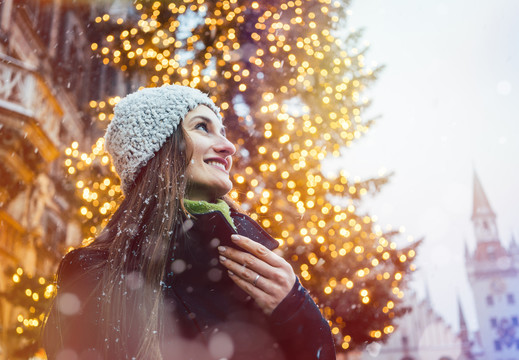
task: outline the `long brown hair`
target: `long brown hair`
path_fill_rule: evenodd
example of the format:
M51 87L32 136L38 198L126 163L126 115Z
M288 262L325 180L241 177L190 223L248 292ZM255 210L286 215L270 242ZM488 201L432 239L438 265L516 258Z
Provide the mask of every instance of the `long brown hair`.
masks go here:
M179 127L156 154L142 169L136 179L135 184L97 240L92 243L91 248L108 251L108 259L99 285L103 293L100 317L101 332L100 339L106 354L125 354L129 348L135 346L127 342L138 340L138 353L133 355L140 359L161 359L159 335L163 333L163 317L161 313L163 306L162 286L171 242L178 240L185 213L183 202L186 191L187 180L185 174L189 161L186 146L186 136L180 123ZM132 292L124 278L130 274L137 274L142 282L142 288ZM128 338L128 334L137 334L139 339ZM132 301L126 301L131 292Z
M168 259L178 242L183 240L182 226L187 216L183 200L186 196L188 182L185 173L191 157L191 144L180 123L178 128L155 155L142 169L137 177L134 185L99 236L86 249L98 250L108 254L106 262L94 264L87 270L102 274L94 292L102 295L100 305L99 321L100 329L96 345L104 351L104 358L124 358L135 357L139 359L162 359L160 347L160 337L164 332L164 308L163 287ZM241 211L240 207L227 195L222 198L236 211ZM139 288L136 292L127 280L129 275L141 283ZM59 348L59 344L49 343L49 339L44 333L44 340L50 348ZM136 353L129 354L127 349L134 349L137 342ZM59 332L60 327L59 320L57 326Z
M116 358L162 359L159 336L163 333L163 303L162 288L169 251L173 242L180 239L180 229L186 214L183 204L187 186L186 171L190 156L186 148L186 135L180 123L177 130L168 139L158 152L141 169L133 187L126 195L116 212L94 242L87 247L78 251L98 250L107 255L107 260L89 265L86 271L95 274L101 274L97 287L92 293L101 294L99 306L99 330L97 344L98 350L104 351L104 358ZM43 334L44 345L50 355L62 348L63 328L59 311L54 303L47 319L53 324L46 323ZM141 286L138 291L133 292L125 278L130 274L138 275ZM135 342L138 342L136 354L129 354L127 349L135 349ZM61 279L58 271L58 284Z

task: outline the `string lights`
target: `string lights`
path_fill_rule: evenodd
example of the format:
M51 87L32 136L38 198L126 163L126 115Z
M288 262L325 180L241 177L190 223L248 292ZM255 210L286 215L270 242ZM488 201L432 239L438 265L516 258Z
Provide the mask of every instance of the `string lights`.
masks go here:
M11 283L8 288L8 292L2 294L10 303L14 304L14 312L16 315L16 321L13 328L8 330L19 336L16 341L13 336L13 342L17 341L17 345L13 345L10 341L12 347L16 349L17 356L23 357L33 355L33 345L40 333L41 327L45 319L46 312L50 303L50 299L55 295L56 288L52 280L41 277L34 277L19 267L15 270L6 269L6 273L11 273ZM7 353L13 349L5 349Z
M345 350L383 339L395 330L394 321L404 311L399 308L416 253L417 242L400 249L394 239L396 232L383 232L372 217L358 210L366 194L375 194L388 179L384 177L361 180L352 179L343 171L333 178L323 175L321 164L327 157L339 157L342 151L367 132L372 122L361 114L370 101L361 94L375 78L380 68L365 66L365 48L358 48L359 33L345 33L346 3L336 0L254 1L216 1L192 0L179 3L137 1L126 19L105 15L94 18L103 40L90 46L101 57L103 63L132 75L137 74L147 80L146 87L173 83L196 87L208 93L221 108L228 130L228 136L238 147L232 176L235 186L230 195L278 240L285 257L290 260L304 284L316 298L330 324L339 349ZM78 210L85 228L84 245L90 243L116 209L121 189L103 147L104 140L99 138L90 153L81 153L77 141L66 149L65 165L83 202ZM115 97L107 100L89 102L92 111L103 127L110 121L113 107L121 98Z

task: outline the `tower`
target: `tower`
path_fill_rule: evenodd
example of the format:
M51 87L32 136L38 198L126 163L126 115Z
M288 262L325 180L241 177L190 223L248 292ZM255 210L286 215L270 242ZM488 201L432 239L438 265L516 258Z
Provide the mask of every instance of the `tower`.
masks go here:
M492 247L499 244L499 239L496 222L496 215L492 209L487 198L480 181L476 173L474 173L474 184L473 207L473 213L471 219L473 223L478 248L480 244L484 247Z
M476 242L476 250L472 253L466 253L466 267L470 284L474 295L480 334L484 353L479 359L492 360L519 360L519 264L517 256L514 256L514 241L508 250L500 243L496 221L496 215L491 207L477 174L474 172L474 191L472 220Z

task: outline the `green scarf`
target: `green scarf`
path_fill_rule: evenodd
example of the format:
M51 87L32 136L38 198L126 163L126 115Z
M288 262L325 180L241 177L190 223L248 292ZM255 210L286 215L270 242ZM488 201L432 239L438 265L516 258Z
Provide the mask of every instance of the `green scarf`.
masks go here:
M235 231L236 229L232 218L230 215L230 206L224 201L218 198L216 203L212 203L205 201L195 201L187 199L184 199L184 205L187 211L193 215L199 214L203 214L215 211L221 212L222 214Z

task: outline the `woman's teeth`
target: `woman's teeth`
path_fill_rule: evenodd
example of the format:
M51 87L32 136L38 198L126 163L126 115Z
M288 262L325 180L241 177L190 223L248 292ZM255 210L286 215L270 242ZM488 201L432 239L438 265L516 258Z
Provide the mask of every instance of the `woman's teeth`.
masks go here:
M223 170L227 170L225 168L225 165L219 162L213 161L209 161L208 164L211 165L218 167Z

